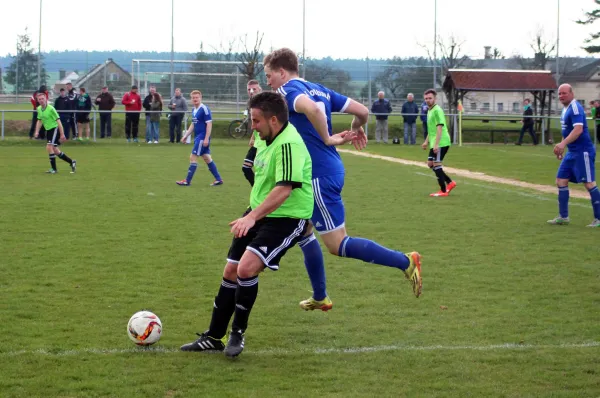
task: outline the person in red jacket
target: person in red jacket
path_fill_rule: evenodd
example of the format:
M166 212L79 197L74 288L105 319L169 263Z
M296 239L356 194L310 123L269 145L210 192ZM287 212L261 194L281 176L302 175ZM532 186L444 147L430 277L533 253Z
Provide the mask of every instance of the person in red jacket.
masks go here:
M142 101L140 96L137 92L138 88L136 85L133 85L130 92L126 93L123 97L121 103L125 105L126 115L125 129L127 142L131 142L131 138L133 135L133 141L137 143L138 141L138 133L140 114L142 107Z
M30 99L30 101L33 107L33 111L31 125L29 133L30 140L34 138L34 134L37 123L38 118L37 117L37 108L40 104L37 99L37 93L44 93L47 101L48 100L49 94L45 85L42 85L38 90L34 92ZM45 130L41 128L39 135L39 139L45 139Z

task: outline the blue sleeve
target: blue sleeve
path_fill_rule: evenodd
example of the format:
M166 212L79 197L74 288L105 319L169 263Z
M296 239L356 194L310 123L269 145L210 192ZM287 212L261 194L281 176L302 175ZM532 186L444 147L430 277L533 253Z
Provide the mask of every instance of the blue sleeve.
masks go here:
M204 117L203 119L205 123L212 122L212 115L209 108L207 107L206 106L204 113Z
M295 102L298 97L304 93L292 86L285 87L285 89L283 86L276 90L279 94L283 95L286 100L288 107L289 110L295 112Z
M345 111L348 106L350 102L349 98L332 90L329 90L330 95L331 109L332 112L345 112Z
M581 107L577 106L578 113L576 115L575 112L570 112L570 116L572 126L579 125L583 125L585 122L585 114Z

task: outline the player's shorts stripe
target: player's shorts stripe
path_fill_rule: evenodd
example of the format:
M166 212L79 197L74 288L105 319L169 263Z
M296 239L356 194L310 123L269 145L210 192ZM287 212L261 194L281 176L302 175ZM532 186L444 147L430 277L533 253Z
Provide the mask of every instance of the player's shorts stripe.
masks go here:
M335 226L331 217L325 205L321 195L320 187L318 178L312 180L313 191L314 197L315 202L320 210L327 230L334 230Z
M274 249L271 253L266 259L266 265L268 265L271 260L278 255L279 252L291 245L292 241L296 238L300 236L304 230L305 225L307 220L301 219L299 222L298 226L289 236L285 238L281 245Z
M592 182L591 171L591 167L589 157L589 153L587 152L583 152L585 168L586 176L586 182Z
M57 127L53 129L53 134L51 142L54 144L55 144L56 136L58 132L58 128Z

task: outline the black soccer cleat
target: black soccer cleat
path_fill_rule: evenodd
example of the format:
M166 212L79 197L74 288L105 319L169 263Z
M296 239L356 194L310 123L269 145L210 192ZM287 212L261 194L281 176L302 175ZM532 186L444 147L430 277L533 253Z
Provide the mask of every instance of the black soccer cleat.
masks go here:
M206 330L203 334L196 333L199 337L196 341L180 346L181 351L202 352L221 352L225 349L224 339L217 339L209 336Z
M245 340L244 333L238 330L234 331L230 333L229 339L225 348L224 352L226 356L232 358L238 356L242 352L244 348Z

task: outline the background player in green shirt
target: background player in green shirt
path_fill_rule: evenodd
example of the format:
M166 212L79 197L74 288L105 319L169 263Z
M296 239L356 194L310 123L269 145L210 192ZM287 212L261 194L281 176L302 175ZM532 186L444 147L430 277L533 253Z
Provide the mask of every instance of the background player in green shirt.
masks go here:
M258 276L266 267L277 271L281 259L288 249L296 244L306 233L313 211L314 203L312 185L312 161L303 140L293 125L288 122L288 109L284 98L275 92L264 92L253 97L249 103L251 114L252 128L258 132L265 145L257 154L254 162L255 180L250 197L250 207L242 217L230 223L234 238L230 247L220 289L215 299L210 327L196 341L182 346L181 351L224 351L227 356L234 357L240 354L244 347L244 337L250 313L258 293ZM232 315L234 316L227 346L224 345L224 337Z
M447 128L445 115L441 107L435 103L437 95L436 90L430 89L424 92L425 101L428 107L427 118L427 127L428 135L422 145L423 150L430 148L427 165L435 172L441 191L429 195L435 197L446 196L457 186L443 170L442 162L451 144L450 136Z
M37 109L37 120L34 137L38 138L42 124L46 132L47 143L46 148L48 153L51 167L46 173L54 174L57 172L56 163L56 156L63 160L71 165L71 173L75 173L76 169L76 161L71 159L59 149L60 143L66 140L63 128L59 115L53 106L49 104L47 99L44 93L38 93L37 98L40 105Z

